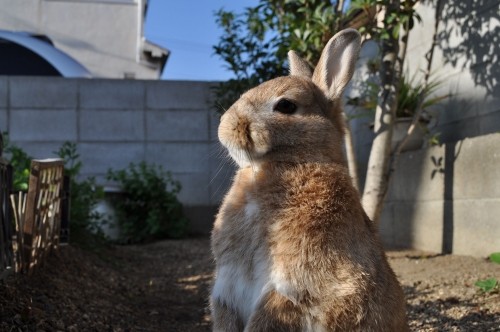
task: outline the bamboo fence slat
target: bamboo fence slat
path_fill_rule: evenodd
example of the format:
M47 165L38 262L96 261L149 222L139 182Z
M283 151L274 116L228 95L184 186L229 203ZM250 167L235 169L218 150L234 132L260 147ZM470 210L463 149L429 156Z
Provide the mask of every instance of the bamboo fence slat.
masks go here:
M20 248L22 252L22 262L21 269L30 272L45 261L47 256L53 248L57 248L59 244L61 221L61 197L63 184L64 168L64 164L63 160L57 159L50 159L46 160L32 160L27 196L23 204L25 204L24 217L22 222L22 226L18 228L22 230L22 239L20 243Z

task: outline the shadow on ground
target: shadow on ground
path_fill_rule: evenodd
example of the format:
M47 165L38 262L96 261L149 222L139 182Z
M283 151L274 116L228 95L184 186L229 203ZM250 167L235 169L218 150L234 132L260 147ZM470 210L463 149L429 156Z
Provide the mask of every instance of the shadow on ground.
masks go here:
M71 246L63 247L49 259L46 265L32 276L12 276L5 282L0 284L0 331L210 331L211 327L207 308L209 291L212 278L213 264L207 238L163 241L145 245L119 246L99 249L91 252ZM500 294L477 294L471 282L485 276L500 276L500 265L494 266L480 259L447 255L429 256L414 252L400 252L389 255L389 259L405 290L411 329L417 331L500 331Z

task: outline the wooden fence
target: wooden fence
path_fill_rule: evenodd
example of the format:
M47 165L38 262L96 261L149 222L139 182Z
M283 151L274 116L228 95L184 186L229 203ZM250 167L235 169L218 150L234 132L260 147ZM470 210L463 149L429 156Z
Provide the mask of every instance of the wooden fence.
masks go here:
M9 200L12 184L12 168L8 162L8 161L2 158L0 153L0 279L3 279L7 274L13 270L14 266L14 256L12 242L12 231L11 212Z
M31 272L45 261L49 253L60 245L61 233L66 241L69 235L69 180L64 178L64 162L60 159L49 159L45 160L32 160L27 194L22 192L13 193L11 188L12 182L12 170L6 161L2 159L2 176L0 180L2 192L0 197L2 201L1 235L0 240L2 257L0 258L2 263L0 279L11 271L22 272ZM65 229L61 231L61 219L65 220L64 224ZM65 217L60 218L63 212Z

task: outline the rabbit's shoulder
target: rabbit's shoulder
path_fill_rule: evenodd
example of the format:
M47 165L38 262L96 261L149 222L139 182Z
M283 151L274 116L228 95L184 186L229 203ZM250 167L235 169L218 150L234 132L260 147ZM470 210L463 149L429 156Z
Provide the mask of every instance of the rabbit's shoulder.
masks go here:
M304 204L316 205L328 209L333 209L337 211L341 211L345 209L361 209L359 194L353 186L351 178L346 167L336 163L305 163L284 172L282 176L284 181L287 194L286 200L289 204L298 206Z

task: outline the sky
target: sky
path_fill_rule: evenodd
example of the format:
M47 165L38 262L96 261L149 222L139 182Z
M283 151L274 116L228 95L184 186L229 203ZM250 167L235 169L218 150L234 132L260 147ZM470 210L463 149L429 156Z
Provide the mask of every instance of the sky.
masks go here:
M231 72L224 68L224 63L214 53L212 46L216 44L223 31L216 26L214 13L221 8L237 12L243 12L244 8L256 6L259 0L193 0L189 1L173 0L149 0L144 33L147 40L169 49L171 53L163 72L162 79L177 80L196 80L213 81L226 80L232 77Z

